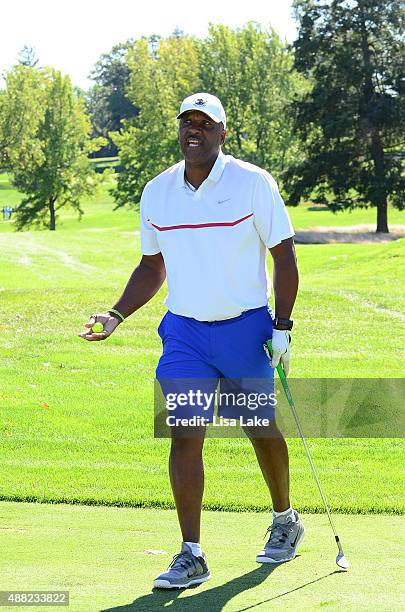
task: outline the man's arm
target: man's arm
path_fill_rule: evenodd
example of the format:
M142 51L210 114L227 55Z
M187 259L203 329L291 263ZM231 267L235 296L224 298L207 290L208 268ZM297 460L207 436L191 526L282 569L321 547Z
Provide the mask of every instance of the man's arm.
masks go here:
M270 249L273 259L274 264L273 277L273 284L275 300L275 316L284 319L290 319L297 293L299 280L296 256L293 238L291 237L283 241L274 247ZM286 376L288 375L290 358L289 343L290 337L286 327L273 328L272 345L273 352L272 356L271 365L274 369L278 366L280 359Z
M129 279L122 295L113 307L125 318L133 313L144 305L155 295L162 285L166 276L166 272L163 258L161 253L149 256L143 255L139 264L134 270ZM120 323L119 319L112 316L108 312L91 316L89 323L85 324L86 331L78 335L87 341L96 341L103 340L109 337ZM104 328L102 332L96 333L92 331L92 327L96 321L102 323Z
M143 255L139 264L134 270L129 279L122 295L113 307L117 310L126 318L144 305L155 295L162 285L166 277L166 273L164 261L161 253L149 256Z
M291 315L297 294L299 277L298 272L296 255L293 237L284 240L274 247L270 249L274 264L273 275L273 284L275 304L275 315L282 318L289 319Z

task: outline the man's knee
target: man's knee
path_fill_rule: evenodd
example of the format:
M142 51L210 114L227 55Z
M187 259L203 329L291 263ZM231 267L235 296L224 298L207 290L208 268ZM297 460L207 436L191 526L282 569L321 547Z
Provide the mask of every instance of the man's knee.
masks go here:
M279 429L275 421L273 421L268 425L264 426L252 427L243 427L245 433L251 442L255 446L266 446L270 443L275 440L283 439L284 438L282 433Z
M201 453L203 447L205 434L205 427L187 428L176 427L171 429L171 450L175 452L191 454L197 454Z

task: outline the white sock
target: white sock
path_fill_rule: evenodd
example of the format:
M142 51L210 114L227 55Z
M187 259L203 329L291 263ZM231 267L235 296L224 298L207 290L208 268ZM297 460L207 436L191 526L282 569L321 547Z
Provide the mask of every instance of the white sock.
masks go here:
M197 557L201 557L203 556L203 552L200 543L190 542L183 542L186 544L190 547L191 550L193 555Z
M281 512L277 512L273 510L272 515L273 513L273 519L277 519L279 523L280 522L289 522L290 519L292 523L293 522L296 522L296 518L293 510L291 506L286 510Z

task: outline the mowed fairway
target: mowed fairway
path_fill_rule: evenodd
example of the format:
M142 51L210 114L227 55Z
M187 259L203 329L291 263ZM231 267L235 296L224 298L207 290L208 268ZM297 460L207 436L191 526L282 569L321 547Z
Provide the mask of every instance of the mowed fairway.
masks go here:
M202 536L213 578L203 585L184 591L151 591L153 578L167 567L175 553L179 535L175 511L126 508L97 508L91 507L0 502L0 532L3 553L0 558L2 589L15 590L26 587L47 590L67 590L71 593L69 610L73 612L107 611L112 612L150 612L167 609L206 612L261 610L371 610L398 611L404 609L403 574L405 568L404 525L402 517L345 515L337 517L341 537L352 565L348 573L341 570L334 564L335 546L325 515L302 515L307 531L295 561L277 567L257 564L254 559L261 547L269 516L252 513L204 512Z
M115 301L140 256L138 212L114 211L105 186L94 200L83 204L86 213L81 223L67 210L56 231L11 232L12 224L0 222L0 400L1 404L0 499L8 501L0 505L0 535L8 552L4 561L19 580L6 579L4 588L62 588L61 576L86 603L71 610L92 610L127 604L149 592L150 578L168 564L179 540L174 513L163 508L174 508L167 475L168 439L153 439L153 379L161 344L156 329L164 311L165 286L149 305L123 324L108 342L90 344L76 337L91 313L107 309ZM280 603L297 610L316 606L349 607L350 595L356 589L354 609L397 609L398 591L390 577L389 604L385 606L373 575L374 565L368 555L379 536L376 558L392 561L400 547L399 516L354 517L353 514L404 514L404 439L387 439L316 439L308 441L332 509L351 516L336 516L343 541L349 540L348 557L358 556L358 566L349 577L333 573L335 549L324 515L306 517L312 533L304 543L301 557L295 561L300 573L291 572L291 564L278 569L269 577L253 563L257 545L261 545L268 517L251 514L206 513L206 541L216 572L216 579L202 588L204 593L214 589L205 601L194 591L174 598L173 607L194 596L196 609L242 610ZM404 240L378 244L297 245L302 286L295 310L291 377L403 377L404 317ZM271 505L249 442L241 439L208 439L206 445L206 510L267 511ZM292 499L297 509L311 514L324 512L299 439L290 439ZM290 212L298 227L309 227L321 223L326 226L354 224L352 218L317 212L297 209ZM9 503L13 501L59 502L161 508L157 510L53 507ZM60 559L43 571L35 565L48 557L49 549L61 542ZM222 545L236 554L231 576L221 566ZM2 176L0 203L2 207L16 197ZM64 529L73 529L77 520L83 531L74 533L67 548ZM356 223L373 223L376 211L364 211ZM154 609L155 601L147 598L131 609ZM39 525L46 526L47 543L40 547ZM405 213L392 213L392 223L404 223ZM25 565L20 562L28 545L33 553ZM165 555L146 555L145 549L164 549ZM30 546L27 541L21 529L34 529ZM161 607L172 600L165 594L158 602ZM398 542L391 552L387 539ZM132 529L135 540L123 536ZM297 589L285 598L281 594Z

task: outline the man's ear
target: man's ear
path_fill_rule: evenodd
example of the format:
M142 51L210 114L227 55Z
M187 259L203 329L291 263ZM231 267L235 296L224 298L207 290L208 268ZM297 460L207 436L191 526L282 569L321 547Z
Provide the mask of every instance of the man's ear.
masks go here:
M227 132L226 133L226 129L224 129L221 134L221 145L223 145L225 141Z

